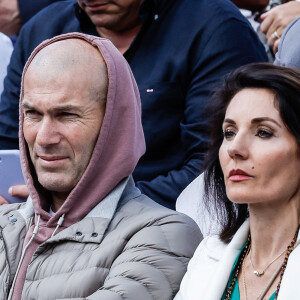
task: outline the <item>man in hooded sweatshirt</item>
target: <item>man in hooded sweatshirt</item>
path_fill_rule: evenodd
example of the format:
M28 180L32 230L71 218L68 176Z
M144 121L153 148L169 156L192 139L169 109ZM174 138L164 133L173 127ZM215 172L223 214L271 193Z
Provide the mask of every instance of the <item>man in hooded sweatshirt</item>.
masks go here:
M197 225L189 218L159 205L140 192L135 186L131 175L139 159L146 149L141 121L141 106L137 86L129 66L119 51L107 40L78 33L58 36L44 42L35 49L25 65L22 79L20 105L20 146L22 169L31 196L26 203L0 206L0 299L39 299L103 299L107 300L128 299L134 300L161 299L173 299L177 291L188 262L201 238Z

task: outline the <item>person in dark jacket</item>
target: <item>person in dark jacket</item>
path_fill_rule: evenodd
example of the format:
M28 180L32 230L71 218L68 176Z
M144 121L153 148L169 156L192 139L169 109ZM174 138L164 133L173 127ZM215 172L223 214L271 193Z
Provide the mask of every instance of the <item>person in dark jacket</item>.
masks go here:
M141 191L156 201L170 208L174 208L176 199L180 193L202 170L202 165L208 142L205 117L203 111L208 95L222 76L237 67L248 63L267 60L264 50L255 33L236 7L230 1L216 0L146 0L106 1L78 0L78 3L68 1L55 3L32 18L22 29L8 71L1 100L0 113L0 149L18 148L18 113L17 108L19 103L20 81L23 67L34 47L44 40L62 33L79 32L109 38L129 62L138 84L142 102L142 121L145 134L147 150L139 162L133 175L137 185Z

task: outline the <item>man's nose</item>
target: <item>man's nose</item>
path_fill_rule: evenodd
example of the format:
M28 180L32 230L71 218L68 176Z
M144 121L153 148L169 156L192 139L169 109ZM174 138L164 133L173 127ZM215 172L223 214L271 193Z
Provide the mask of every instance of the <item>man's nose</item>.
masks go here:
M59 143L61 139L61 135L60 135L58 130L57 125L50 117L44 117L44 118L40 124L40 126L37 133L36 139L36 143L37 143L41 146L47 147L47 146Z
M227 149L229 156L233 159L247 159L249 155L249 147L248 143L247 138L243 133L237 133L233 139L228 143L228 149Z

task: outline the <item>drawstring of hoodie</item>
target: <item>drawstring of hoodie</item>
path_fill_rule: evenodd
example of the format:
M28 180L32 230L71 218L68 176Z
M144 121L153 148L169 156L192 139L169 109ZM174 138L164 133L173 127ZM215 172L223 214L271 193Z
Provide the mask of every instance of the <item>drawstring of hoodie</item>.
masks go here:
M51 236L52 237L53 237L59 228L62 224L63 223L65 214L63 214L59 219L57 223L57 225Z
M38 215L37 223L34 228L32 235L30 239L23 249L19 263L14 278L11 289L10 290L9 297L8 295L8 300L11 300L14 288L19 271L27 249L33 240L38 231L39 227L40 217L40 215Z
M37 233L38 233L40 220L40 215L38 215L37 218L37 222L34 228L32 235L30 239L23 249L21 256L16 272L10 291L9 295L7 300L11 300L13 293L16 281L19 271L21 267L22 262L24 258L26 251L30 245ZM51 236L52 238L62 224L63 223L65 214L63 214L59 219L57 223L57 225Z

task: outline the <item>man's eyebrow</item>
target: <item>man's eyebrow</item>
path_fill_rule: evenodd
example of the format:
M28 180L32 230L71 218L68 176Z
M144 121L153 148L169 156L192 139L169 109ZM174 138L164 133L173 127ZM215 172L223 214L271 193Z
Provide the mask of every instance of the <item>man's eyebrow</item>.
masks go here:
M83 110L80 107L72 105L64 105L56 107L52 109L50 109L56 112L67 111L80 112Z
M73 105L61 105L63 106L59 106L52 109L49 110L51 111L58 112L65 111L82 112L81 108ZM38 109L27 103L22 103L23 109L36 110Z
M25 103L22 104L23 109L30 109L28 110L32 109L36 109L34 107L29 104Z
M282 128L282 126L275 120L271 118L267 117L261 117L259 118L255 118L251 120L251 122L252 124L261 122L265 121L269 121L275 124L279 127Z

